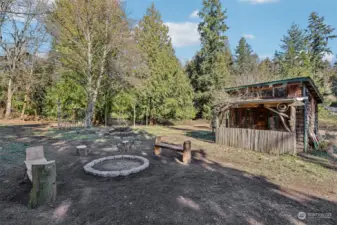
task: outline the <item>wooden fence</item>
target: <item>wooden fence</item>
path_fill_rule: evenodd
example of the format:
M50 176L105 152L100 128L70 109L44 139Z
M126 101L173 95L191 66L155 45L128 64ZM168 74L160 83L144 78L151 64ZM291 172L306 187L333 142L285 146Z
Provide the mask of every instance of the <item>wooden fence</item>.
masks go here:
M222 126L216 130L216 143L222 145L239 148L252 150L254 151L272 153L280 154L289 153L296 153L296 135L295 133L264 130L245 129L237 128L227 128Z

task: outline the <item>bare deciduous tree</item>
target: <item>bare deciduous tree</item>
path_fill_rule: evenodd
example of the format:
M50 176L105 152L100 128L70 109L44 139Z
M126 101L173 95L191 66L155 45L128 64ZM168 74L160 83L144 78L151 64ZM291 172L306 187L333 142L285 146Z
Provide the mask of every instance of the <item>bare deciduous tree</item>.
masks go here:
M60 56L63 65L74 73L69 73L69 77L76 81L87 92L87 97L86 118L85 123L86 127L91 127L96 102L103 78L108 75L107 68L108 58L117 58L120 53L125 53L123 47L125 43L131 36L128 23L124 13L118 1L114 0L94 0L90 1L72 0L60 0L56 2L54 10L50 17L50 25L52 32L57 40L57 45L56 49Z
M22 77L22 69L27 63L27 56L36 53L38 50L40 45L36 46L36 41L39 35L35 35L40 31L40 24L38 16L45 10L45 1L39 0L18 0L16 1L12 1L7 5L3 5L1 17L2 21L7 25L2 24L3 29L2 30L2 37L0 40L0 46L4 55L4 71L7 90L6 111L5 118L9 118L11 116L12 100L14 94L19 88L19 82ZM6 22L3 18L7 18Z

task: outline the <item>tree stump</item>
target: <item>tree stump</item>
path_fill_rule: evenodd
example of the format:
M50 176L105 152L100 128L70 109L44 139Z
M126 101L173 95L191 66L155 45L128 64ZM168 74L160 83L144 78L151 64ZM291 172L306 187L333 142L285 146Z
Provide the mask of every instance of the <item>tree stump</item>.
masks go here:
M55 201L56 197L56 166L55 161L49 161L43 164L33 164L32 167L32 183L33 185L30 193L29 200L29 207L31 208L35 208L46 203L51 203Z
M76 146L76 152L78 156L87 156L89 152L89 151L86 145L79 145L81 146Z
M183 163L185 164L189 164L191 161L191 141L185 141L183 145Z

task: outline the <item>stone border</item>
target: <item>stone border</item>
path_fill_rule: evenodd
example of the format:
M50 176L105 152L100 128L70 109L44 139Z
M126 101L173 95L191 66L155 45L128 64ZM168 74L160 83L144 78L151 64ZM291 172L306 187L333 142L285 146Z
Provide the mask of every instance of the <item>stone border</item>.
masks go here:
M97 159L90 162L84 166L84 171L87 173L102 177L112 177L123 176L127 176L133 173L137 173L145 169L149 166L149 160L143 157L130 155L118 155L114 156L110 156ZM122 158L137 160L142 162L142 165L128 170L114 171L102 171L94 169L93 166L104 161L108 160L119 159L124 159Z

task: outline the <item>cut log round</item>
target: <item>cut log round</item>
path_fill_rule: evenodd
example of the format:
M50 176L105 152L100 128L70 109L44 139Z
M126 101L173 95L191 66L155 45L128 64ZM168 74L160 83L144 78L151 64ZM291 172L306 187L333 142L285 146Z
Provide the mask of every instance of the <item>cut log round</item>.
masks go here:
M48 162L41 164L33 164L32 167L32 183L33 185L30 193L29 200L29 207L32 208L36 208L36 207L47 203L51 203L55 201L56 197L56 166L55 161L48 161Z
M81 146L76 146L76 151L77 155L82 156L87 156L89 152L89 150L86 145L79 145Z

